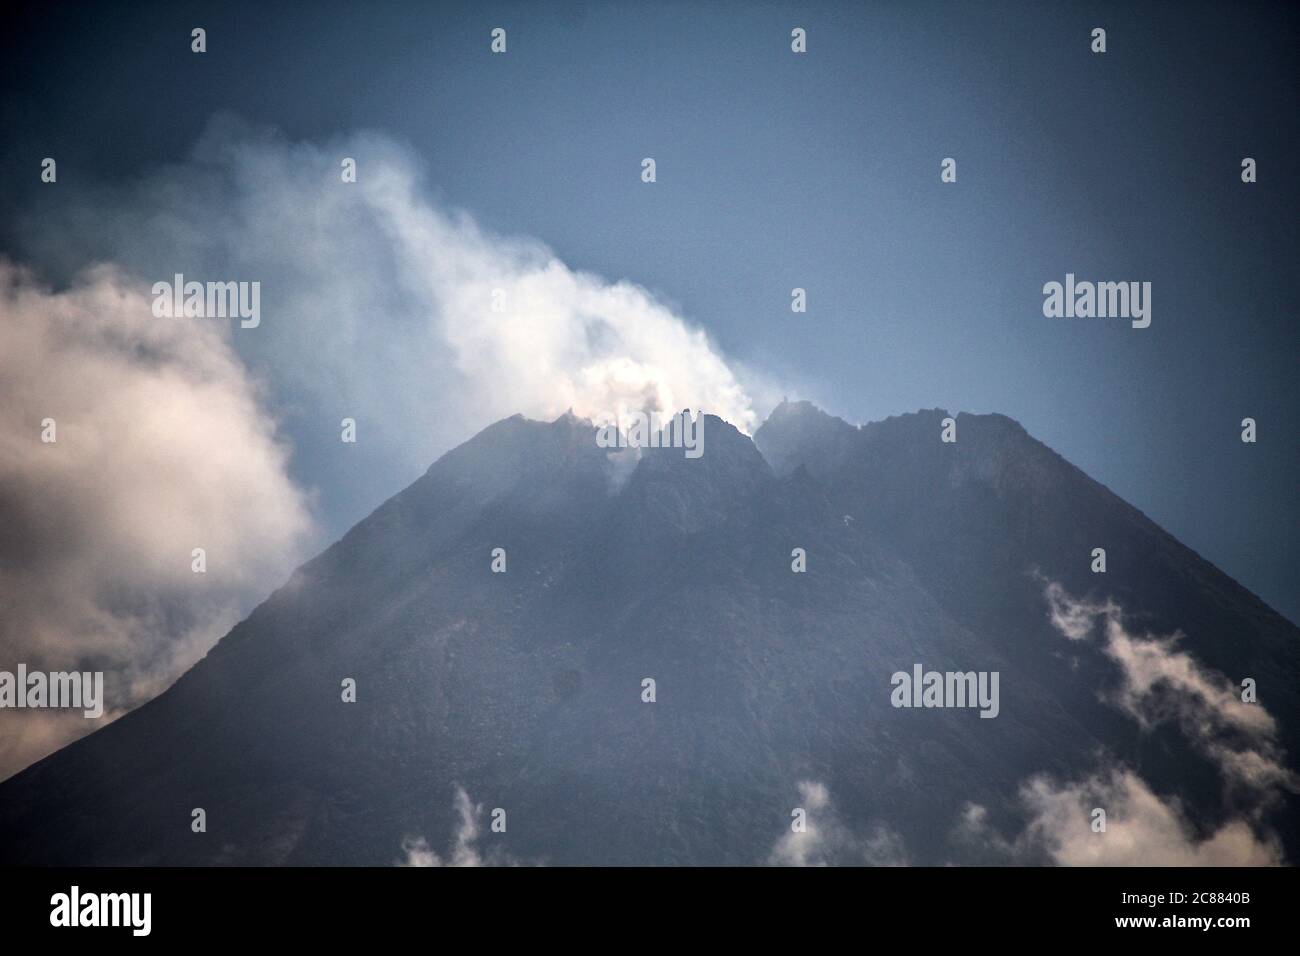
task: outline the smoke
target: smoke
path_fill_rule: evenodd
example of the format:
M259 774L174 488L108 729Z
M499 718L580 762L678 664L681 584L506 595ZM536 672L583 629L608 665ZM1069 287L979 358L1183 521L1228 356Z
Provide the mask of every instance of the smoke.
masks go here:
M213 119L188 163L157 169L130 185L62 193L42 212L27 241L34 259L70 268L86 260L109 259L154 282L182 272L187 278L261 281L263 319L259 328L236 331L234 344L251 367L266 370L280 404L290 413L304 458L314 460L336 451L340 417L357 418L359 444L372 468L412 478L442 452L496 420L516 414L550 421L568 409L595 422L633 410L671 412L702 408L750 432L757 421L749 394L707 337L644 288L572 269L538 240L492 235L466 213L445 208L433 199L415 154L386 136L362 132L324 144L290 143L278 134L221 114ZM343 182L341 163L356 160L356 182Z
M496 236L434 201L413 153L382 134L359 133L324 144L291 143L277 133L218 115L183 163L150 170L129 183L61 182L15 231L24 256L51 288L17 266L3 264L0 339L0 594L0 664L91 666L105 670L112 718L164 689L326 537L337 535L417 476L441 454L492 422L518 413L550 420L569 408L596 421L636 410L706 409L749 431L756 420L748 394L705 335L640 286L572 270L537 240ZM150 287L178 274L187 281L260 282L261 323L250 329L229 318L154 318ZM58 717L0 715L0 779L91 727ZM57 419L58 443L39 443L40 422ZM189 570L193 547L207 550L207 574ZM342 419L356 421L356 444L340 442ZM357 182L343 182L343 159L356 160Z
M239 617L249 593L286 574L311 526L306 501L285 474L287 451L277 438L273 421L259 408L257 388L216 328L153 321L149 300L111 266L89 270L70 289L55 294L27 272L0 259L0 606L0 668L103 670L108 707L99 721L39 710L0 711L0 777L5 777L57 747L150 698L193 662ZM193 548L206 551L206 573L193 572Z

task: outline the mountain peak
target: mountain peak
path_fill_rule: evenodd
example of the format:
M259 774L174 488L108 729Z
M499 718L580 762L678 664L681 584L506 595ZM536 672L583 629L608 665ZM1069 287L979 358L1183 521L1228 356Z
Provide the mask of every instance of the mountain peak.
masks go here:
M828 414L809 401L793 401L783 400L755 432L752 440L777 475L787 475L801 464L807 464L811 469L813 460L834 456L846 446L858 429L839 418Z
M1107 707L1116 662L1053 631L1043 580L1100 603L1113 600L1157 633L1183 632L1179 648L1218 673L1259 677L1280 727L1296 726L1297 629L1003 415L957 415L957 443L941 441L942 409L927 409L856 427L805 402L782 402L751 440L718 416L704 415L702 456L663 446L625 455L598 446L593 423L568 412L549 422L510 416L451 451L278 590L160 698L0 784L0 863L314 863L391 864L412 832L442 843L458 824L452 793L509 807L521 824L492 838L510 858L566 864L756 864L769 860L801 781L829 781L845 832L867 834L884 819L915 863L996 862L996 856L948 839L971 801L1014 813L1007 801L1037 771L1090 775L1099 745L1127 755L1142 729ZM921 663L1000 672L1007 695L998 721L951 709L901 716L891 703L890 674ZM1214 788L1186 789L1186 769L1198 755L1162 740L1142 766L1154 792L1175 794L1205 822L1220 819ZM185 819L197 788L221 840L193 840ZM1287 851L1300 850L1294 802L1275 815ZM574 839L572 798L583 793L583 838ZM1108 574L1088 570L1093 546L1107 548ZM608 480L613 461L632 466L621 484ZM356 700L339 700L342 679L355 679ZM658 704L641 697L646 678L657 682Z

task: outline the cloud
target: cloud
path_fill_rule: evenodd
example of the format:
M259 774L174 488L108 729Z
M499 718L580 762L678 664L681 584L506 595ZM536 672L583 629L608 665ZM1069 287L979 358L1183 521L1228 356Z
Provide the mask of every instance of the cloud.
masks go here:
M1060 584L1055 582L1047 582L1045 592L1049 608L1049 617L1053 626L1064 636L1073 641L1082 641L1092 634L1098 616L1110 616L1118 613L1119 608L1109 600L1102 604L1074 598L1068 595Z
M100 721L69 717L65 712L0 711L0 779L156 694L211 646L270 579L285 575L311 525L306 501L286 475L287 452L258 402L257 388L216 327L153 320L148 299L113 267L94 267L63 292L54 293L21 268L0 259L0 603L0 670L103 669L108 708ZM206 549L207 574L191 571L191 550ZM45 419L54 420L54 443L41 441Z
M458 817L458 822L445 858L432 849L424 836L408 836L402 840L403 860L397 865L409 867L444 867L515 866L517 862L500 850L490 850L485 854L476 845L480 835L480 819L483 815L483 805L473 803L465 789L457 783L455 790L453 805Z
M325 144L290 143L274 131L253 128L230 116L217 116L186 163L154 170L129 186L87 192L61 191L28 240L31 255L41 262L109 257L152 281L180 272L196 279L260 280L262 287L262 324L235 335L235 345L252 367L272 369L278 399L304 421L303 440L337 441L337 421L345 415L357 418L359 439L378 466L414 477L441 452L495 421L518 413L550 421L570 408L593 421L640 408L671 414L685 407L705 409L750 432L757 422L749 393L705 334L644 287L572 269L538 240L493 234L468 215L432 200L419 157L379 133L357 133ZM357 159L357 182L342 183L340 162L345 156Z
M985 807L969 803L956 830L957 839L1012 861L1043 857L1062 865L1241 866L1283 864L1281 843L1264 822L1264 812L1276 803L1282 791L1297 789L1296 776L1285 767L1272 716L1260 704L1244 704L1231 682L1177 647L1182 635L1136 635L1126 628L1122 609L1111 600L1100 603L1072 597L1059 583L1046 582L1045 592L1051 623L1067 640L1079 642L1099 638L1101 652L1118 666L1119 684L1101 697L1133 719L1144 732L1166 723L1175 725L1189 743L1207 757L1219 773L1234 810L1221 823L1209 828L1194 825L1178 798L1158 796L1136 772L1102 753L1098 770L1080 780L1061 780L1045 774L1032 775L1021 787L1018 800L1029 820L1020 833L1008 840L991 827ZM1094 833L1092 813L1098 807L1106 812L1106 831Z
M1112 602L1097 604L1073 598L1058 583L1050 582L1045 591L1051 619L1063 636L1076 641L1100 628L1101 651L1119 667L1120 683L1105 699L1148 729L1164 722L1176 722L1185 737L1215 763L1230 788L1250 790L1259 800L1280 789L1297 789L1297 777L1283 765L1274 717L1260 704L1242 702L1239 689L1224 676L1209 669L1178 647L1182 635L1136 635L1125 627L1122 609Z
M1131 769L1111 767L1078 781L1058 781L1047 775L1035 775L1021 788L1020 799L1029 815L1029 823L1013 841L1007 841L988 826L986 808L973 804L966 807L959 829L959 838L982 843L1009 860L1027 860L1043 853L1053 863L1066 866L1242 866L1281 865L1282 847L1271 833L1259 834L1245 819L1230 819L1204 836L1199 834L1176 801L1162 799ZM1106 831L1094 833L1092 825L1094 807L1106 810Z
M768 856L768 865L797 867L863 864L875 866L901 866L907 864L907 856L900 836L880 823L872 826L865 836L854 835L842 822L833 807L827 787L819 781L800 781L797 786L800 796L800 807L804 812L801 830L796 830L793 816L790 829L778 839Z
M1246 821L1232 818L1206 836L1198 836L1175 801L1162 800L1130 769L1112 769L1081 782L1058 784L1043 776L1032 778L1021 793L1033 817L1029 832L1047 847L1054 861L1063 865L1215 866L1276 865L1281 862L1281 849L1271 836L1260 839ZM1102 834L1092 833L1090 813L1095 806L1107 810L1107 830Z
M705 408L750 431L756 420L747 391L705 335L646 289L571 269L539 241L495 235L434 201L413 152L383 135L359 133L322 144L292 143L277 133L219 115L184 162L149 170L132 181L96 186L62 181L14 232L26 260L52 288L12 264L3 265L0 335L0 595L7 609L0 631L0 664L93 665L107 671L112 719L168 686L321 540L309 532L308 501L327 532L338 534L421 473L435 458L495 420L519 413L549 420L569 408L594 420L636 409ZM261 324L245 330L228 318L155 319L150 287L179 273L188 280L260 282ZM0 714L0 778L94 725ZM190 549L207 548L208 574L190 573ZM39 422L57 419L58 444L39 444ZM357 445L338 441L345 416L357 420ZM357 159L358 182L341 181L342 158Z

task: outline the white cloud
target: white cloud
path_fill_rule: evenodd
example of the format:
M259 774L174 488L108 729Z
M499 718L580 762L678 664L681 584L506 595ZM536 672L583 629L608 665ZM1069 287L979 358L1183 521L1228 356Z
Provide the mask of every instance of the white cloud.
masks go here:
M1186 739L1215 765L1233 801L1234 812L1213 828L1195 827L1181 800L1156 794L1133 769L1119 765L1103 752L1100 769L1079 780L1062 780L1041 773L1028 779L1020 789L1019 802L1029 819L1022 831L1009 840L990 827L986 807L968 804L956 831L957 838L1010 860L1033 859L1042 854L1060 865L1234 866L1279 865L1284 862L1280 842L1263 821L1263 812L1274 803L1282 788L1295 789L1295 775L1284 767L1272 716L1259 704L1244 704L1230 681L1207 668L1177 646L1182 636L1135 635L1125 627L1122 609L1112 601L1100 603L1075 598L1056 582L1044 586L1051 622L1064 637L1076 643L1098 637L1102 652L1119 667L1119 686L1101 697L1134 719L1143 731L1162 723L1174 723ZM1098 807L1106 812L1106 831L1094 833L1092 813Z
M1084 639L1099 627L1102 652L1119 667L1120 685L1105 698L1147 729L1166 721L1176 722L1188 740L1214 761L1230 787L1255 791L1256 800L1279 788L1297 789L1297 779L1282 763L1275 720L1261 704L1242 702L1239 689L1224 676L1205 667L1179 646L1182 635L1137 635L1126 628L1122 611L1115 603L1096 604L1074 598L1054 581L1045 587L1050 616L1057 629L1070 640Z
M483 805L474 803L464 788L457 783L455 787L453 806L457 814L458 821L450 846L445 857L432 850L424 836L408 836L402 840L403 860L397 865L411 867L442 867L517 866L517 862L500 850L481 851L477 845L480 835L480 820L484 811Z
M1041 776L1030 779L1021 794L1033 817L1028 833L1048 850L1053 860L1061 865L1178 866L1237 866L1278 865L1281 861L1281 850L1272 836L1259 837L1246 821L1232 818L1205 836L1198 836L1176 802L1159 798L1131 769L1114 769L1081 781L1061 784ZM1106 832L1093 833L1090 813L1095 807L1106 810Z
M1103 605L1071 597L1058 582L1048 582L1045 589L1051 623L1062 635L1073 641L1082 641L1092 634L1098 616L1109 616L1118 612L1118 608L1108 599Z
M1230 819L1207 834L1199 834L1177 801L1162 799L1131 769L1111 767L1077 781L1061 781L1044 774L1029 778L1018 795L1030 819L1022 832L1009 842L988 825L986 808L972 804L965 809L959 828L959 838L979 843L1010 861L1037 859L1042 853L1055 864L1067 866L1242 866L1281 865L1282 849L1273 833L1259 832L1246 819ZM1094 832L1092 813L1097 807L1106 811L1106 831Z
M856 835L843 823L833 806L827 786L819 781L800 781L797 786L800 797L799 807L804 810L803 829L797 831L791 826L777 841L768 856L768 865L804 867L852 864L880 866L901 866L907 863L905 848L899 835L883 825L877 823L863 836Z
M154 320L149 299L112 267L93 268L67 291L54 293L11 264L0 259L0 605L0 669L103 669L109 708L98 722L54 712L7 710L0 714L0 778L153 696L207 650L270 580L286 573L311 525L306 503L286 475L287 450L277 441L273 423L259 407L256 388L219 331L201 323ZM207 574L191 572L191 550L199 546L207 551ZM55 419L55 443L41 442L43 419Z
M308 495L326 523L346 527L419 474L439 455L492 422L517 413L550 419L570 408L591 419L636 408L702 407L749 431L756 421L748 394L704 334L642 287L573 270L537 241L496 236L432 202L413 154L382 135L358 134L326 144L296 144L228 117L217 117L185 163L151 170L132 184L99 188L63 183L23 234L26 254L49 275L78 277L68 291L51 292L6 264L0 276L4 323L0 323L0 559L0 592L11 602L0 628L0 660L52 666L95 660L106 670L113 716L164 688L304 557ZM244 330L228 319L154 319L149 287L178 273L189 280L261 282L261 325ZM0 778L29 762L69 736L4 717L0 730ZM360 455L338 462L341 418L356 418ZM58 419L58 445L32 444L46 415ZM198 545L208 549L208 575L191 575L188 552ZM344 155L358 159L358 183L342 183L339 164ZM493 291L504 291L504 310L493 311ZM86 262L112 262L83 273ZM286 474L313 488L296 489Z

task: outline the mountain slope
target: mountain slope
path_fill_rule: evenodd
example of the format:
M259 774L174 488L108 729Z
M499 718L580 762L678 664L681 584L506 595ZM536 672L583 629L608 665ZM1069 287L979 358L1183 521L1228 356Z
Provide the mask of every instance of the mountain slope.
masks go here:
M766 863L779 849L797 805L821 822L817 859L833 862L981 862L993 851L952 837L969 803L985 806L1010 833L1025 822L1015 794L1032 773L1086 774L1100 748L1138 762L1156 790L1178 795L1208 826L1234 809L1177 736L1139 733L1131 719L1097 696L1111 678L1104 659L1069 660L1046 615L1044 577L1082 594L1106 592L1162 630L1181 626L1205 663L1233 676L1249 667L1285 729L1295 727L1296 628L1001 416L959 416L957 445L940 444L937 411L855 428L806 406L782 405L751 440L709 416L704 456L687 460L680 449L644 449L630 474L612 463L589 423L567 415L549 424L508 418L453 451L297 573L161 697L0 785L0 862L98 864L391 864L420 836L443 858L466 829L454 795L508 814L503 834L481 826L473 844L487 860L563 864ZM989 721L970 709L902 710L890 706L890 675L919 663L930 669L1000 671L1001 713ZM1102 590L1087 569L1093 542L1107 546L1111 564ZM1295 852L1291 813L1270 822ZM808 572L791 573L792 548L806 549ZM207 811L207 833L190 831L194 807ZM507 572L491 573L492 549L506 550ZM356 679L357 702L341 701L342 679ZM644 678L655 680L656 701L642 701Z

